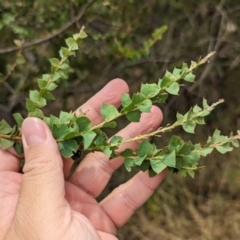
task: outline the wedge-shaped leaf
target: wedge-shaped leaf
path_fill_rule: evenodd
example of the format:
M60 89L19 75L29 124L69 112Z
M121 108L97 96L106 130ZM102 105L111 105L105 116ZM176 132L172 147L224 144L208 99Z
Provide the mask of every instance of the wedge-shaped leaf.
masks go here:
M68 48L64 47L61 47L61 50L59 52L60 57L62 58L66 56L69 56L71 53Z
M101 107L101 115L105 120L107 119L111 119L116 117L119 113L115 106L114 106L110 104L106 104L104 103Z
M109 147L105 147L104 149L103 147L103 153L108 156L111 156L112 152L112 151Z
M30 100L32 100L34 102L38 102L39 98L40 98L39 91L35 90L30 90L29 92L29 96Z
M116 128L117 126L117 122L113 121L109 122L108 122L103 125L104 128Z
M196 113L198 113L202 111L202 108L197 105L196 104L193 108L193 112Z
M152 101L149 99L146 100L138 106L138 108L141 112L145 112L149 113L151 110L152 105Z
M229 143L225 144L221 146L216 147L216 150L222 154L226 154L224 153L229 152L233 150L233 149L230 145L229 147Z
M191 169L187 169L187 171L188 175L192 177L193 179L195 175L195 172Z
M46 87L48 91L52 91L56 89L58 86L58 85L52 82L50 83L49 83Z
M11 126L3 119L2 121L1 119L0 126L0 133L3 134L9 134L12 130Z
M113 136L111 140L110 141L111 144L120 143L122 142L123 138L120 136Z
M14 148L14 149L18 155L21 155L23 152L23 147L21 142L15 142L13 146Z
M56 99L55 98L52 94L53 93L48 92L46 92L43 94L43 98L47 100L47 101L51 101Z
M150 161L142 161L144 162L140 165L142 166L139 166L140 170L144 172L150 169L151 168L150 163Z
M152 144L145 140L144 141L143 140L139 146L138 145L137 151L137 155L141 157L143 157L143 156L152 154L153 147Z
M75 153L77 152L78 148L78 144L76 140L72 139L70 139L60 142L58 142L58 147L60 152L63 157L68 158L72 157L74 154Z
M4 150L5 150L13 146L14 145L14 141L8 139L0 138L0 147Z
M178 95L178 94L180 87L178 83L176 82L172 83L166 90L167 92L173 95Z
M196 124L193 120L189 120L185 122L182 127L183 127L184 130L188 133L194 133L196 125Z
M197 117L199 118L195 118L194 120L197 124L202 125L206 124L205 123L204 117Z
M58 67L60 64L60 60L56 58L53 58L49 60L52 66Z
M160 87L162 88L170 86L173 81L171 80L172 79L166 76L164 76L163 79L159 80Z
M131 122L139 122L140 121L141 113L139 110L134 110L136 111L132 111L126 114L127 119Z
M209 106L206 99L203 99L203 108L205 109L209 108Z
M121 98L121 103L123 107L125 107L132 103L132 101L129 95L129 94L124 93Z
M147 154L143 156L142 157L138 156L134 159L134 164L138 166L141 166L143 162L147 156Z
M168 144L168 148L170 152L171 151L176 150L178 152L179 149L183 146L184 142L179 136L173 135L170 140Z
M235 140L231 142L234 147L238 148L239 147L239 143L238 140Z
M78 125L79 131L80 132L85 132L91 129L92 125L91 121L87 117L83 116L80 117L76 119L76 124Z
M48 83L48 81L43 79L38 79L38 85L40 89L42 89L46 88L46 87Z
M93 141L96 136L96 133L94 131L90 131L83 134L83 136L84 142L83 140L84 149L86 149L91 145Z
M135 106L136 105L143 102L146 98L144 94L140 93L137 93L133 95L132 102Z
M133 154L133 150L129 148L127 150L126 148L123 152L122 151L120 155L126 158L129 157L131 157Z
M206 156L210 154L211 152L212 154L213 148L205 148L201 150L200 154L205 157Z
M176 166L176 155L175 151L173 151L168 154L164 155L162 161L166 166L175 168Z
M59 117L59 118L61 122L61 123L65 123L65 124L69 122L70 120L71 118L72 120L73 114L72 113L68 113L68 112L61 111Z
M154 172L158 174L159 173L160 173L165 169L167 168L167 165L163 163L161 159L155 159L150 161L151 167Z
M179 78L181 75L182 69L176 68L174 68L173 73L173 75L177 78Z
M39 109L37 108L32 112L31 116L34 117L36 117L42 119L44 116L43 112Z
M13 116L19 128L20 126L21 128L24 119L23 118L20 113L14 113Z
M185 81L190 82L194 82L195 78L195 74L194 76L191 72L187 74L184 78Z
M154 84L142 84L141 86L140 93L141 93L147 97L155 97L160 91L160 89L157 84L153 83Z
M124 160L124 164L127 171L129 172L133 169L131 168L135 166L133 159L129 158L127 158Z
M195 164L199 162L200 156L201 155L197 152L193 151L189 154L184 156L183 161L184 159L184 165L190 166L191 167Z
M78 49L78 45L74 39L72 38L68 38L67 40L66 38L66 43L68 47L72 50L77 50Z
M62 124L58 126L57 125L53 125L52 132L53 136L56 140L63 139L70 131L70 130L66 124Z

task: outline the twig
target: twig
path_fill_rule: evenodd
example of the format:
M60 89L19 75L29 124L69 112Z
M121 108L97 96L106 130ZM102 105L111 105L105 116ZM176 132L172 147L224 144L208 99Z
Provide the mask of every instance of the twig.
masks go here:
M65 31L80 20L86 11L95 1L96 0L91 0L85 4L81 9L76 17L69 22L67 23L61 28L55 31L51 34L43 38L37 39L34 40L26 43L22 46L23 49L36 45L43 43L50 40L55 37L59 35ZM0 54L2 54L14 52L20 50L20 47L14 46L6 48L3 49L0 49Z

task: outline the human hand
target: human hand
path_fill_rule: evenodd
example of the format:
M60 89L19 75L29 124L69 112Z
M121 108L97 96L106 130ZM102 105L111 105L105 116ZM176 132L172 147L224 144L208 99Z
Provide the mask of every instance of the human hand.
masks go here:
M167 172L164 172L152 178L146 173L140 172L127 182L117 188L99 203L95 199L104 189L115 170L122 165L123 159L119 158L109 161L107 156L99 152L91 153L86 156L69 179L65 180L73 162L71 159L62 159L59 153L56 142L46 124L41 120L34 118L28 118L23 123L22 130L25 158L24 174L18 173L20 159L11 151L0 151L0 240L26 239L41 239L45 240L60 239L66 240L75 239L92 239L114 240L118 228L124 225L136 210L147 200L162 181ZM119 78L108 83L104 88L81 107L94 124L101 123L100 107L102 103L109 103L119 107L121 95L129 90L126 83ZM158 127L162 120L162 113L157 107L153 107L150 114L143 114L140 123L131 123L117 134L125 139L154 130ZM121 149L128 148L136 149L138 142L133 142L123 145Z

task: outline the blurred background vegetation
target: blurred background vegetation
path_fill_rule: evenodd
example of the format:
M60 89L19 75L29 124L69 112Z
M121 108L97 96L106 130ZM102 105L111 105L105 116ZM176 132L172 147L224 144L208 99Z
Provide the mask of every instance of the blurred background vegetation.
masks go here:
M64 43L64 39L76 32L84 25L89 36L84 42L76 58L72 59L68 79L55 92L57 100L45 109L46 114L57 114L61 109L67 111L75 109L112 79L118 77L124 79L129 85L132 92L137 91L142 82L155 82L162 76L166 69L170 70L184 62L195 60L211 51L217 52L214 58L207 64L196 71L197 81L192 85L185 84L182 88L180 96L170 98L162 109L164 113L164 124L174 121L176 111L183 113L196 103L201 104L202 98L206 97L210 103L224 97L225 103L218 107L211 116L207 118L207 125L197 130L195 135L186 135L180 130L175 132L195 142L206 141L208 135L218 128L225 134L240 127L240 13L240 2L228 0L160 0L129 0L123 1L111 0L107 1L93 0L88 1L76 0L0 0L0 72L2 72L0 90L0 119L4 118L13 124L12 113L19 111L24 115L24 100L28 94L28 90L36 87L37 79L41 74L49 71L49 63L47 59L58 55L58 50ZM170 174L161 187L154 195L134 216L125 227L120 230L118 235L119 239L140 240L150 239L181 240L190 239L195 240L238 239L240 235L240 164L239 150L237 149L232 153L222 155L215 153L201 162L206 168L197 173L195 179L183 178L176 174ZM119 168L102 197L114 188L132 176L124 170ZM166 135L163 139L153 139L157 145L166 143L170 136ZM161 40L157 40L165 25L168 29ZM16 46L17 40L24 40L23 48ZM119 127L126 125L123 120Z

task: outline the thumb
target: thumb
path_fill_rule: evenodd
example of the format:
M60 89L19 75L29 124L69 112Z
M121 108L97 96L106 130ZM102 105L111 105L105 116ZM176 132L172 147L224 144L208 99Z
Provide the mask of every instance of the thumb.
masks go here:
M22 129L22 135L25 158L25 164L23 170L24 171L22 182L18 204L16 215L19 216L26 214L31 217L34 223L34 219L44 218L46 214L47 218L52 215L56 216L57 210L65 204L64 178L62 168L62 159L57 147L56 141L52 136L52 134L48 127L42 120L35 118L28 118L23 122ZM38 216L42 214L44 216Z

